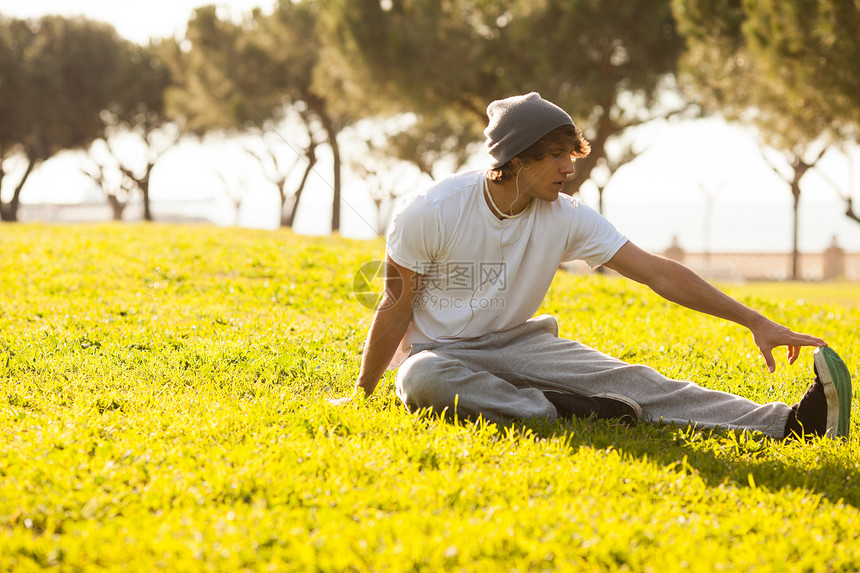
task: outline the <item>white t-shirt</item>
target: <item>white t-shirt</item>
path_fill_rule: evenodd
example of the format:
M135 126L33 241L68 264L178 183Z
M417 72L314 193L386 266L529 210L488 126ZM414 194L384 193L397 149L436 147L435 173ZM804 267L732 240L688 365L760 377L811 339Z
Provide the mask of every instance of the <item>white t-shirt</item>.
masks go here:
M413 344L436 342L444 343L476 337L518 326L533 316L541 304L560 263L580 259L593 268L607 262L628 241L604 217L570 196L562 195L554 202L534 200L526 210L513 219L500 220L494 216L483 196L485 171L470 171L442 180L426 191L410 196L394 215L387 236L387 254L398 264L423 275L423 287L413 310L412 321L389 368L395 368L406 358Z

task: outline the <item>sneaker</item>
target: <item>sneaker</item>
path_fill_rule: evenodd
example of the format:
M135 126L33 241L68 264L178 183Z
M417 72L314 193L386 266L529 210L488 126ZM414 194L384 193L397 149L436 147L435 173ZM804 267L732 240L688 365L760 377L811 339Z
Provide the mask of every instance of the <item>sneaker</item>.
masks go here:
M622 395L611 393L604 393L593 397L600 405L600 409L597 416L599 418L616 419L628 425L636 424L642 417L642 410L640 405L630 398Z
M850 376L846 367L835 351L826 346L815 350L813 355L815 378L800 402L792 406L785 432L786 437L796 436L801 437L825 436L832 437L848 437L850 421L851 386Z
M627 397L617 394L607 393L589 397L576 394L550 391L545 391L544 395L556 408L559 418L570 419L575 417L582 418L593 416L599 419L614 419L629 425L636 423L642 417L642 410L638 403Z
M837 353L828 347L820 347L814 351L814 366L817 377L822 384L828 405L826 427L826 434L830 437L849 437L852 391L851 378L846 366Z

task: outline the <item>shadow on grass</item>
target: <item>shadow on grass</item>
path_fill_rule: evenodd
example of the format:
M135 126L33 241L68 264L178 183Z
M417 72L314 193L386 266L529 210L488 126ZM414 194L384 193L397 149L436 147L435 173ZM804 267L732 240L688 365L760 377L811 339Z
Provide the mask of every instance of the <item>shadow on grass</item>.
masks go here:
M574 451L581 447L600 449L612 446L626 456L697 475L709 486L715 487L727 482L738 487L754 487L776 490L791 488L815 492L835 503L840 500L860 509L860 487L854 443L824 438L805 442L799 441L779 442L755 432L706 429L673 425L643 424L630 428L606 422L583 420L558 425L549 435L565 435Z
M797 489L820 495L834 503L841 501L860 509L860 487L856 438L849 441L825 438L817 438L808 442L798 441L779 442L756 432L701 428L671 424L641 423L631 428L608 420L577 419L556 423L538 420L495 425L502 429L507 428L538 439L560 438L565 440L574 456L582 448L603 450L611 447L626 458L669 468L688 475L697 475L709 488L727 484L742 488L754 487L769 490ZM448 416L447 423L480 424L493 422L456 421Z

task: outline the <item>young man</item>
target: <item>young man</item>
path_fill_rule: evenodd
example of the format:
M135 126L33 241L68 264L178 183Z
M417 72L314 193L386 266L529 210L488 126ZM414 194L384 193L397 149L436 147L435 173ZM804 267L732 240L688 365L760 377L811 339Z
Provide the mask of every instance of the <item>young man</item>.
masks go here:
M487 108L486 146L493 161L489 170L455 175L412 197L397 211L388 234L385 292L368 334L355 391L371 395L387 367L398 368L395 391L409 409L425 408L492 420L586 416L696 424L708 427L749 428L779 439L794 435L848 435L851 380L843 363L822 339L789 330L720 292L681 264L644 251L625 238L601 215L561 192L567 176L574 172L574 160L590 153L590 147L567 113L534 92L493 102ZM792 407L779 402L759 404L738 396L671 379L646 366L627 364L571 340L558 338L558 325L552 316L535 316L561 261L584 260L593 268L602 265L647 286L671 302L748 327L771 372L775 369L772 349L787 345L789 364L796 360L802 346L814 346L816 378L803 398Z

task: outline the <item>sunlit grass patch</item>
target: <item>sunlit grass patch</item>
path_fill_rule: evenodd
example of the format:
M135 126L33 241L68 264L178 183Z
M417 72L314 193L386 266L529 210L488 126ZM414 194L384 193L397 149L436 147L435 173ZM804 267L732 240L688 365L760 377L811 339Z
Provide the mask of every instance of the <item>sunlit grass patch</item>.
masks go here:
M857 423L848 442L780 443L755 434L645 424L630 428L606 422L584 421L506 425L456 423L406 413L395 398L389 373L372 399L335 409L324 398L351 392L371 314L351 293L358 268L384 255L383 243L297 236L292 233L160 225L6 226L0 241L0 570L166 571L521 570L853 570L860 561ZM743 328L671 306L640 286L611 277L559 275L542 309L559 317L562 334L628 360L649 364L670 375L760 400L797 401L811 379L811 353L770 375ZM803 284L801 294L786 286L748 285L732 291L779 322L826 338L858 379L858 291L816 297L816 285Z

